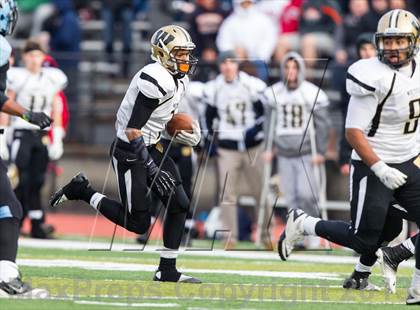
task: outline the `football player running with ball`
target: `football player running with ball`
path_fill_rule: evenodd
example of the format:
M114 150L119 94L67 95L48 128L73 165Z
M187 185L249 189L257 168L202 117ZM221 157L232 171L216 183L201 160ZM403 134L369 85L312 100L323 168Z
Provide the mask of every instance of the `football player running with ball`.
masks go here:
M418 56L420 23L417 18L406 10L392 10L380 18L374 39L379 57L360 60L349 67L347 78L347 91L351 94L346 122L346 137L353 149L350 175L351 217L351 224L340 221L326 221L309 216L300 210L292 210L289 214L286 227L279 241L279 249L286 259L293 249L295 244L304 235L317 235L333 242L353 249L361 254L376 260L375 253L382 242L381 237L387 226L386 222L390 203L394 198L415 220L420 227L420 168L415 162L418 152L417 144L418 120L420 116L420 60ZM416 240L416 266L411 286L408 291L407 305L420 303L420 239ZM371 267L360 263L360 271L369 271Z
M23 213L22 208L13 191L7 175L7 168L0 157L0 297L5 297L21 295L36 297L46 297L48 294L45 290L33 289L21 280L21 275L18 267L15 262L17 253L20 224ZM9 59L12 49L5 36L12 34L17 21L17 8L14 0L0 0L0 111L12 115L19 117L43 129L47 127L51 124L51 120L44 112L32 112L27 110L13 100L7 97L4 93L6 89L7 73L9 66ZM0 128L0 140L1 140L4 129Z
M56 206L66 200L83 200L99 211L108 219L134 233L143 234L148 230L151 220L150 202L152 190L166 206L167 210L163 231L164 249L161 254L159 267L154 276L155 281L198 283L202 281L178 272L176 268L177 251L180 245L190 202L183 188L180 175L173 161L165 152L159 141L166 125L177 111L179 103L184 94L189 82L188 76L193 72L197 61L192 55L195 45L187 31L180 26L170 25L161 28L155 32L151 39L151 57L155 62L144 67L135 75L118 110L116 124L116 140L111 147L112 163L117 177L121 202L112 200L93 189L85 175L81 172L51 198L51 205ZM195 122L192 132L182 130L174 137L174 141L187 145L194 146L199 143L201 136L199 125Z

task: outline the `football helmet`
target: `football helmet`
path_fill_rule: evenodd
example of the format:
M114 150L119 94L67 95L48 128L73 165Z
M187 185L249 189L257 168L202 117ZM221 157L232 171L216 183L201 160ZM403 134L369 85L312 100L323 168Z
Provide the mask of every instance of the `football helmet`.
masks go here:
M18 17L18 13L17 6L15 0L0 0L0 35L4 36L12 34L16 25Z
M417 18L411 13L404 10L396 9L384 14L381 18L378 23L377 31L374 37L379 60L395 68L399 68L413 59L417 53L419 48L419 38L420 24ZM384 39L390 37L406 37L409 41L409 45L406 49L388 50L384 49ZM397 63L390 63L388 56L397 54L407 53L406 59L401 60Z
M168 25L157 30L153 35L151 39L151 58L158 62L173 74L185 74L192 75L198 61L192 54L192 53L196 46L192 41L191 37L185 29L176 25ZM184 51L188 51L188 59L180 59L177 54Z

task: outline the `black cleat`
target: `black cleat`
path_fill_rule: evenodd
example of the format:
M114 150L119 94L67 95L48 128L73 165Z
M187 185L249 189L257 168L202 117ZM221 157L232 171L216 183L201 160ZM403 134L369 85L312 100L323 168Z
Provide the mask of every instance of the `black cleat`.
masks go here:
M54 226L49 224L43 224L34 226L34 224L32 224L32 227L30 235L31 238L42 239L53 239L53 234L55 230Z
M175 270L167 271L163 271L157 270L153 278L153 281L168 282L185 283L196 284L200 284L203 282L202 281L198 279L181 273L174 269Z
M0 298L15 297L26 297L47 298L49 295L48 291L41 289L33 289L31 286L24 282L20 278L16 278L8 282L0 282Z
M343 284L343 288L348 289L360 290L375 291L380 291L381 289L377 286L369 282L369 278L370 274L369 272L360 272L354 271L350 277L344 280Z
M73 177L70 182L63 187L54 194L51 198L49 204L53 207L57 207L61 203L67 200L82 200L87 197L88 197L87 192L93 192L92 188L91 188L88 180L84 173L80 171L80 173Z

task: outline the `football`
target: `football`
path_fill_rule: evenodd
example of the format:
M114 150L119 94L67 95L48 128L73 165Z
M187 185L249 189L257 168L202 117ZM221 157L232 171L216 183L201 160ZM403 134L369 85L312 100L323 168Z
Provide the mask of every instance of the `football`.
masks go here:
M169 135L173 136L178 132L182 130L186 130L187 131L192 132L193 128L193 119L190 115L183 113L176 113L178 114L174 114L172 119L167 123L166 127L166 131L167 131Z

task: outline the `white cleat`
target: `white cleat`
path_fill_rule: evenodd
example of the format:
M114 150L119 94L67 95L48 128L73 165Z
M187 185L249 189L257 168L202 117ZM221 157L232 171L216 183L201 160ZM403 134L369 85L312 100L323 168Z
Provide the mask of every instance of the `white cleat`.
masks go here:
M408 295L406 300L406 304L409 305L420 305L420 288L416 288L410 287L408 290Z
M385 288L388 292L389 293L394 294L396 293L396 289L397 269L398 265L393 264L390 256L388 252L386 250L390 248L381 248L377 250L376 254L378 258L378 261L380 265L384 281Z
M296 244L303 241L304 234L303 229L303 221L307 216L305 212L301 210L297 209L291 209L288 213L286 225L284 230L278 242L278 251L280 258L284 261L286 261L293 250Z

